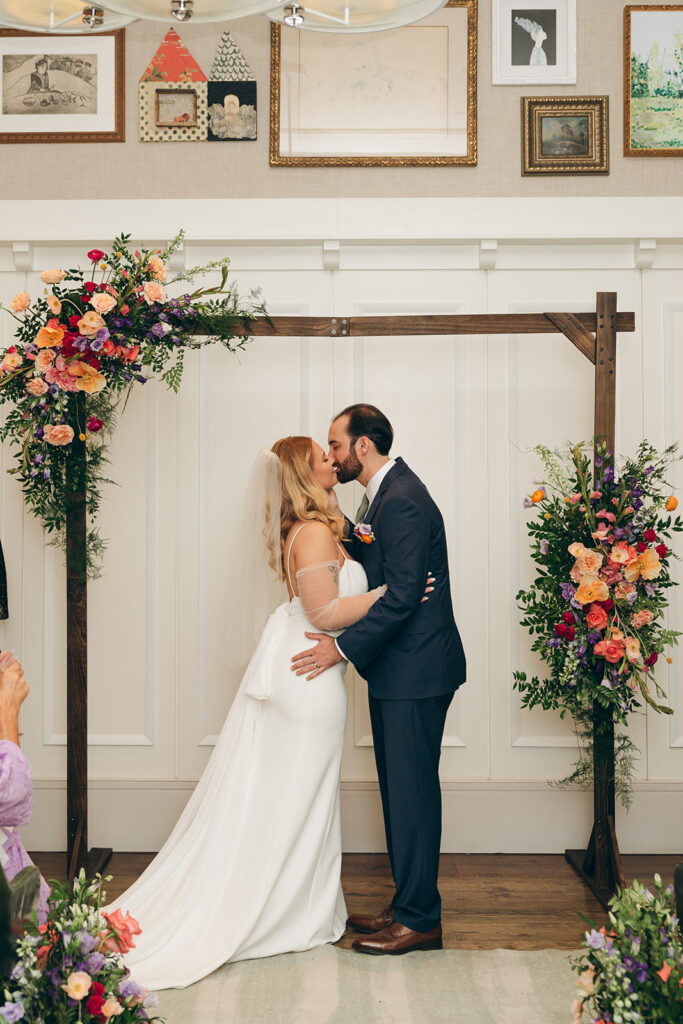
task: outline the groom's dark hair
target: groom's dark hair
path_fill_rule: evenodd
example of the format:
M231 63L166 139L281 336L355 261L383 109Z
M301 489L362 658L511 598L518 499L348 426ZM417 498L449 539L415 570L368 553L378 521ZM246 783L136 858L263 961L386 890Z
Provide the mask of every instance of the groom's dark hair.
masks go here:
M368 404L361 403L349 406L341 411L335 418L335 420L343 416L348 416L347 432L351 438L352 446L361 437L367 437L372 441L380 455L388 455L393 442L394 434L391 424L385 415L377 408Z

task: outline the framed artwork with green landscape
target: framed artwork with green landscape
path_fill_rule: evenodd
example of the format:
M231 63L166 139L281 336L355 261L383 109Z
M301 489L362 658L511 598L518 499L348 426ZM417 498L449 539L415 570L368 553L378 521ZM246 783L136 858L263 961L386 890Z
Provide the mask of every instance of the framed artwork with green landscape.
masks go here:
M624 11L624 156L683 156L683 4L662 4L658 5L628 5Z

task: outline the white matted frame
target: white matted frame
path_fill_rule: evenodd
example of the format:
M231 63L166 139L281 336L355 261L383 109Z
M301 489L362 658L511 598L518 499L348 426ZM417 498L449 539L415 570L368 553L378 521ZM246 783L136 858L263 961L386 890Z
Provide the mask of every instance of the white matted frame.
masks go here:
M577 29L576 0L492 0L492 84L497 85L544 85L575 84L577 79ZM519 45L519 38L528 42L529 63L522 62L523 47Z

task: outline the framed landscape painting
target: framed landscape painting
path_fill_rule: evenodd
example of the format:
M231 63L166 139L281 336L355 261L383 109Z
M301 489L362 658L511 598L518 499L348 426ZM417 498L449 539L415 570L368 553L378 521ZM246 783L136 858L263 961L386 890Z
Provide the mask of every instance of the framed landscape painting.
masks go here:
M521 84L554 85L576 83L576 0L530 0L529 4L518 0L492 0L492 81L494 85Z
M387 31L346 35L305 32L277 24L271 25L271 84L270 165L275 166L434 166L476 164L477 0L450 0L439 12L415 24Z
M125 138L124 82L125 46L123 29L91 35L54 35L1 29L0 34L0 143L60 142L123 142Z
M584 97L522 97L522 171L523 175L556 174L609 174L608 107L608 96Z
M624 9L624 156L683 156L683 4L629 5Z

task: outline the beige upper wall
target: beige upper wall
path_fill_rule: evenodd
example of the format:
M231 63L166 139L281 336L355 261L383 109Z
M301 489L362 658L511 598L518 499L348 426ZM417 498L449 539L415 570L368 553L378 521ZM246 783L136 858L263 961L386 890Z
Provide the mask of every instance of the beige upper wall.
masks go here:
M619 0L578 0L578 80L576 85L541 89L491 85L491 0L479 0L478 142L479 162L476 167L426 168L271 168L268 163L269 23L264 16L225 23L178 26L181 36L208 75L221 34L227 26L252 67L258 83L258 141L224 143L138 143L137 138L137 84L167 28L161 23L137 22L127 29L126 106L126 142L122 144L14 144L0 146L0 177L3 199L88 198L154 198L474 196L683 195L683 157L629 158L622 157L622 27L624 3ZM522 178L520 168L520 95L610 95L610 131L611 173L607 176L553 176L545 178Z

